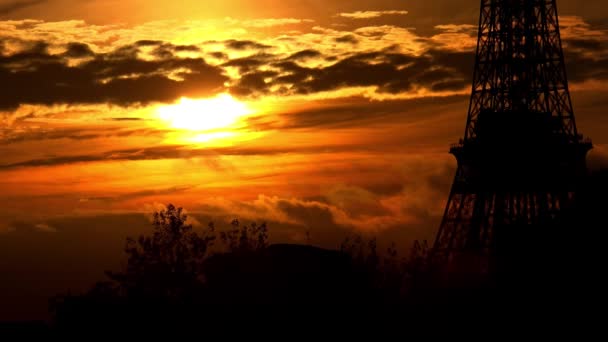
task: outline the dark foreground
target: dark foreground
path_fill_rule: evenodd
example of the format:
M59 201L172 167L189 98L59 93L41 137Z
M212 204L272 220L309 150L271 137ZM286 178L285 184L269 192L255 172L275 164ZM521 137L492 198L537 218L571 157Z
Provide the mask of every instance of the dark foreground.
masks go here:
M512 252L500 271L490 275L469 274L449 275L428 263L427 251L419 249L406 258L397 257L392 251L378 252L374 241L361 241L344 244L339 252L301 245L267 245L266 226L240 226L237 222L227 231L216 230L212 225L205 232L196 232L187 224L181 210L172 206L157 214L152 235L129 240L126 250L128 260L126 269L116 273L109 271L107 279L96 284L86 294L58 296L51 301L50 309L53 319L50 323L26 322L0 325L2 332L22 334L85 334L89 336L116 331L144 333L178 332L229 337L234 335L265 336L269 333L287 330L293 334L321 332L328 330L346 335L355 335L365 332L386 332L400 336L458 334L475 335L492 328L496 337L521 329L531 328L552 334L574 329L580 337L602 326L600 313L605 309L604 214L607 194L605 172L587 185L577 211L558 225L537 235L532 234L513 244Z

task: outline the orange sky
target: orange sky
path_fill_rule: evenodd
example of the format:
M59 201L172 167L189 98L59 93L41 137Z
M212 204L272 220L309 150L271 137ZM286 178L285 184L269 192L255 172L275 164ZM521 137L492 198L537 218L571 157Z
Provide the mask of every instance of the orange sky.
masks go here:
M167 1L78 1L74 0L0 1L0 79L4 87L0 99L0 241L31 241L60 268L66 260L52 257L58 253L78 257L92 243L98 251L111 250L119 254L125 234L135 229L125 224L146 226L146 214L168 201L187 208L200 224L211 219L222 222L234 218L271 222L271 237L283 241L301 242L309 230L314 243L335 247L348 232L370 232L406 244L413 239L432 239L445 205L456 163L446 151L464 132L473 62L479 1L430 0L426 1L228 1L215 2L181 1L179 6ZM608 165L608 129L606 91L608 87L608 7L604 1L561 0L560 4L562 31L574 105L580 130L597 144L589 159L593 168ZM3 251L4 259L17 258L31 250L12 243ZM95 265L111 265L108 259L92 257ZM81 241L68 250L58 241Z

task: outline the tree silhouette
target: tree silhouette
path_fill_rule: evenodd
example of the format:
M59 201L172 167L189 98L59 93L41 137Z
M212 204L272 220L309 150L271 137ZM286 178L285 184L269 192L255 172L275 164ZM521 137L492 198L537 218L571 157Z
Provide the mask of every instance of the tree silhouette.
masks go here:
M169 204L166 208L154 214L153 221L154 232L151 236L142 235L137 239L128 238L125 251L128 256L126 271L121 272L107 272L108 277L117 284L122 293L129 296L154 296L169 299L181 298L200 287L203 280L203 263L216 239L214 225L210 224L201 234L194 231L192 225L187 223L187 216L182 209Z
M61 295L51 299L50 308L56 327L86 327L103 323L115 327L126 327L124 322L128 322L128 328L158 323L171 325L181 320L192 320L196 318L206 318L221 309L222 300L234 296L223 288L210 285L209 274L225 278L228 273L223 255L227 254L238 260L249 260L252 254L262 252L268 245L268 230L266 224L243 225L237 220L233 220L227 229L217 229L213 222L201 229L196 229L190 224L183 208L168 204L165 208L153 214L152 232L135 238L127 238L125 250L127 261L124 269L117 272L106 271L107 280L98 282L84 295ZM220 272L209 272L214 270L219 264ZM208 263L214 255L216 261Z

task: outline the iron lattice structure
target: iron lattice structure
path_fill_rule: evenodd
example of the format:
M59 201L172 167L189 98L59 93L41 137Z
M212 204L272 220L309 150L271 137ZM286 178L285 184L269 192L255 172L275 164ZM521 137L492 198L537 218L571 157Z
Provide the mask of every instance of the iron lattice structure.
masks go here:
M450 149L457 159L458 168L443 219L433 249L433 255L452 260L459 255L482 256L485 261L503 246L508 250L510 241L528 238L534 227L546 227L559 220L561 215L571 206L576 195L577 184L586 171L586 154L592 147L591 142L583 139L578 133L569 92L555 0L481 0L478 41L472 91L464 139Z

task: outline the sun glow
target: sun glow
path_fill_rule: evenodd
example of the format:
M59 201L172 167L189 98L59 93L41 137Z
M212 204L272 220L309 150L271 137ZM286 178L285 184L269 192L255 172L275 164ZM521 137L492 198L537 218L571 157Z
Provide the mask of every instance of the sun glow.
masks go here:
M234 128L242 117L252 114L252 110L244 103L238 101L228 94L221 94L213 98L205 99L194 99L182 98L177 104L160 107L158 110L159 117L173 128L191 131L209 131L226 133L225 131Z
M170 127L174 130L166 135L167 142L174 143L200 144L206 146L223 146L258 138L262 134L255 132L249 132L245 118L258 112L250 104L239 101L228 94L220 94L214 97L205 99L196 99L182 98L177 103L157 108L157 115L164 127Z

